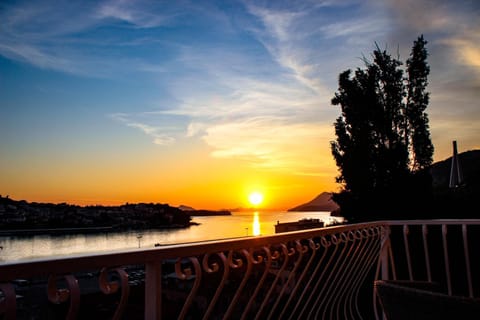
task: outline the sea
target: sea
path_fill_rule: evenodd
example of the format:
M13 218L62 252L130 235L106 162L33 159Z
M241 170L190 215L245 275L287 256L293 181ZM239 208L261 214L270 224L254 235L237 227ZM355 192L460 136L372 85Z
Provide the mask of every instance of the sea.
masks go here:
M211 216L193 217L192 220L195 224L187 228L161 229L133 231L78 234L13 236L0 236L0 264L28 260L32 260L88 254L145 248L151 248L164 245L190 243L204 241L258 236L275 234L275 223L292 222L305 218L314 218L322 220L326 226L336 222L342 222L343 218L330 216L330 212L306 212L244 211L242 212L232 212L232 215L220 216Z

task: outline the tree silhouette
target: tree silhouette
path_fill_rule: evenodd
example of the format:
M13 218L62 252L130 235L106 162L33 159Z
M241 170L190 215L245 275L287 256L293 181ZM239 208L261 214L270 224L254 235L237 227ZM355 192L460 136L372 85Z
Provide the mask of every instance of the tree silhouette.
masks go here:
M429 101L429 93L425 91L428 83L427 79L430 69L426 61L428 54L426 48L427 41L425 41L422 34L415 43L412 49L411 56L407 61L408 83L407 85L408 91L406 107L406 113L409 121L408 128L408 134L412 149L412 167L414 171L420 171L426 169L432 164L434 148L430 138L428 120L428 116L425 111Z
M404 214L407 208L405 199L423 200L429 197L431 182L428 169L432 162L433 148L430 138L426 109L429 97L426 91L428 72L426 42L421 35L412 48L411 58L407 60L407 79L401 67L402 62L394 58L385 50L381 50L377 44L373 53L371 62L364 58L365 69L357 68L353 75L351 70L346 70L339 75L339 87L332 100L332 104L340 106L342 112L334 124L337 140L331 142L331 149L340 173L335 180L343 186L343 191L334 195L334 200L340 205L343 216L351 220L361 220L387 218L412 217Z

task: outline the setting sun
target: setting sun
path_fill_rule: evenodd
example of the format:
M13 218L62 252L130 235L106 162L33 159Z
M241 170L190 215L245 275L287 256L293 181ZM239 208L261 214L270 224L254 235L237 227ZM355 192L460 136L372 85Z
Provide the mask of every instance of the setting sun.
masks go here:
M262 203L263 199L263 195L261 193L257 192L254 192L249 195L249 201L251 204L256 206Z

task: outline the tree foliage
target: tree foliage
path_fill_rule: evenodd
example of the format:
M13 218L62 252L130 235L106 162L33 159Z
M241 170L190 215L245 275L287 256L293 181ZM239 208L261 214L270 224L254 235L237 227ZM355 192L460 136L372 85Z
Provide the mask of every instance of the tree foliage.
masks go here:
M377 45L372 55L372 62L364 58L365 68L357 68L354 72L347 70L339 74L339 87L332 100L332 104L341 106L341 114L334 123L337 140L331 142L331 149L340 173L336 181L344 186L342 192L334 195L334 199L340 206L343 214L346 218L362 220L373 218L397 218L405 208L405 196L428 196L430 182L428 169L432 162L433 150L428 124L428 116L425 111L429 100L429 95L426 91L429 68L427 61L426 42L421 35L414 43L410 57L406 62L407 68L405 73L401 67L403 63ZM390 212L388 217L385 212Z
M434 148L430 138L428 122L428 116L425 112L429 102L429 93L425 91L428 84L427 79L430 69L426 62L428 53L425 47L427 43L421 35L415 43L412 49L411 56L407 61L408 82L407 86L408 92L407 96L406 111L407 119L409 119L408 128L408 137L410 137L413 158L412 165L414 171L420 171L429 167L432 163Z

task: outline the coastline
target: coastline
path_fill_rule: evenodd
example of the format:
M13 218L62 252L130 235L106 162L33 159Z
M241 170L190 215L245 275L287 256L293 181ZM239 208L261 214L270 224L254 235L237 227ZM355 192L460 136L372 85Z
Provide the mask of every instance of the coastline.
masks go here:
M187 228L191 226L199 225L199 223L193 222L188 225L178 225L174 224L170 225L159 226L148 228L132 228L104 227L95 227L61 228L48 228L26 229L20 229L0 230L0 237L7 236L23 236L46 235L59 235L82 234L96 234L112 232L133 231L139 232L149 230L161 230Z
M193 217L194 216L228 216L232 215L230 211L226 210L212 210L198 209L200 210L195 210L185 211L187 214Z
M112 227L80 227L78 228L53 228L31 229L18 229L4 230L0 230L0 236L17 236L47 234L58 234L65 235L63 234L88 233L96 233L113 231L116 230Z

